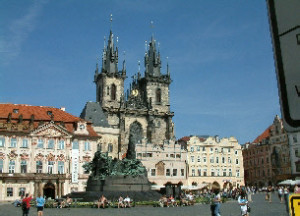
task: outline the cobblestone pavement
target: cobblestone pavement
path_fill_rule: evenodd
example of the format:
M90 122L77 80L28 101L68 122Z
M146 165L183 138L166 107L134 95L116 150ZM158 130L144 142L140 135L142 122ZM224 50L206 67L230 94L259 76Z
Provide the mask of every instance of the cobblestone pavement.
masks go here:
M59 209L44 209L44 216L103 216L101 215L110 216L154 216L158 215L169 216L210 216L210 206L205 204L198 204L198 205L187 207L172 207L168 208L154 207L137 207L126 209L114 209L110 208L106 209L84 208ZM273 201L274 202L268 203L264 200L264 194L257 194L252 197L254 202L250 204L251 206L251 216L285 216L289 215L285 212L285 204L280 203L275 193L272 195ZM230 201L221 205L221 216L236 216L240 215L240 209L236 201ZM13 216L22 215L21 208L15 207L11 204L4 203L0 203L0 216ZM37 216L36 208L32 207L30 210L30 216Z

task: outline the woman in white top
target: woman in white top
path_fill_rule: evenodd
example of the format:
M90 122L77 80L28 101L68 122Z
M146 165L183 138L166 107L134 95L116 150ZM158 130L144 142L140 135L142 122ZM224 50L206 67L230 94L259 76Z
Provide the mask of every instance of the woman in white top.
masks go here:
M240 206L241 211L241 215L244 216L249 216L248 207L248 202L246 198L246 194L245 191L242 191L239 197L238 198L238 202Z

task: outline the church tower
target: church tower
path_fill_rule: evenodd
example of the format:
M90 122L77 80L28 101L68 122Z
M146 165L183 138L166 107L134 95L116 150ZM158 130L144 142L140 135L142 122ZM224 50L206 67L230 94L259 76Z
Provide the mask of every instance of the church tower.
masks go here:
M111 30L110 32L107 47L104 46L102 57L102 68L99 74L98 64L97 64L94 77L94 81L96 85L96 99L102 108L105 113L109 113L108 118L108 122L112 127L117 127L119 123L119 120L117 112L124 97L123 92L124 94L124 81L126 77L125 60L123 62L123 66L122 71L118 71L118 47L115 48L114 40L114 36Z

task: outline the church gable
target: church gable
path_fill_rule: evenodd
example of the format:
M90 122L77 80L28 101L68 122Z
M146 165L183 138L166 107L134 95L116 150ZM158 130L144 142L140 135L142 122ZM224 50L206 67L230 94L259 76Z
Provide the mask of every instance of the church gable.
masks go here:
M67 130L60 126L55 124L52 122L51 122L40 126L29 135L33 136L37 136L50 137L68 137L72 136Z

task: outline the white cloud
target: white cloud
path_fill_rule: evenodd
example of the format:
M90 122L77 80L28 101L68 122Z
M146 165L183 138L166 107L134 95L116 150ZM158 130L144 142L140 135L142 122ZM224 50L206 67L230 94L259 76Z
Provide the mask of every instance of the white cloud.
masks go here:
M45 0L35 1L28 9L27 13L23 16L17 19L7 23L8 27L7 35L0 37L0 49L1 61L5 64L9 64L13 60L20 54L23 44L34 29L35 28L37 19L41 12L44 4L48 2Z

